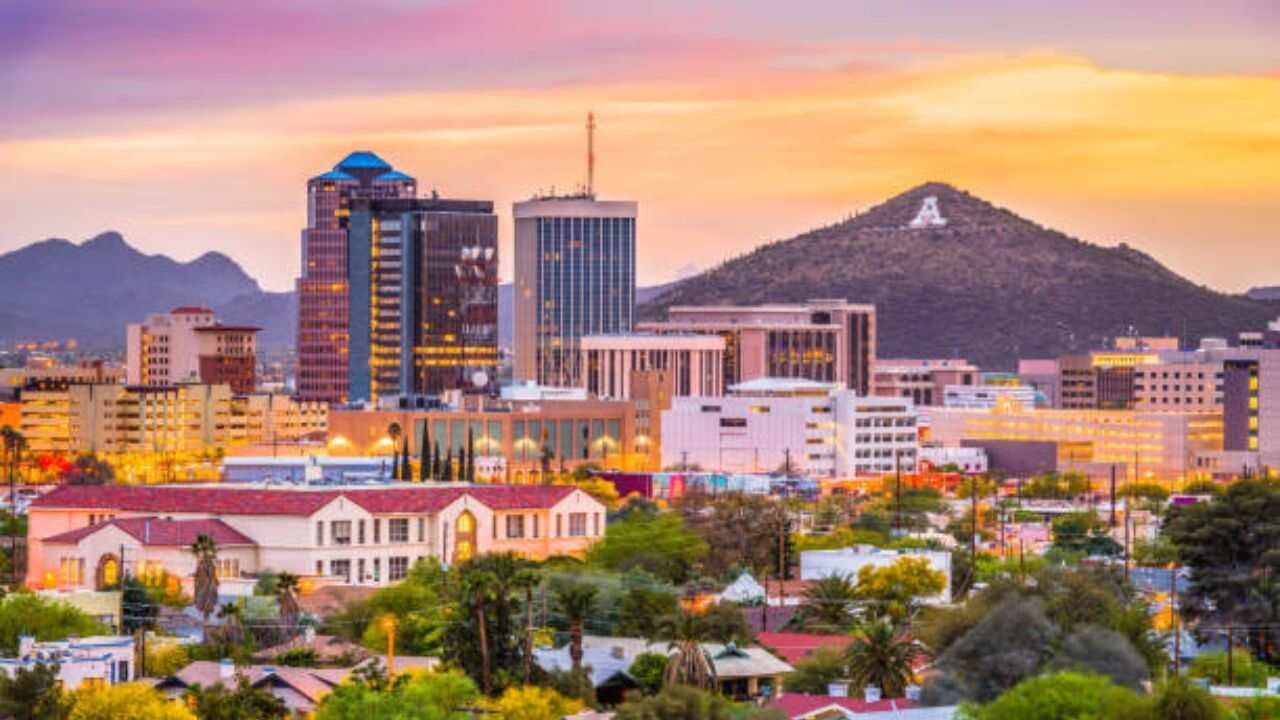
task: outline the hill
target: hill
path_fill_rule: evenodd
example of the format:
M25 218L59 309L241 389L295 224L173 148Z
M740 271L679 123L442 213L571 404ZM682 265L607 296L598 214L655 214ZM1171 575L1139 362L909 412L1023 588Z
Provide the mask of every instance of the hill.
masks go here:
M211 252L184 264L163 255L147 255L128 245L118 232L105 232L78 245L64 239L48 239L0 256L0 342L75 338L86 348L112 349L124 346L125 324L142 320L147 314L166 311L180 305L205 305L214 309L225 322L263 326L260 342L263 347L282 347L293 343L297 304L292 293L267 293L235 262L221 253Z
M669 306L751 304L837 297L877 305L879 354L884 357L963 356L991 369L1012 368L1018 357L1040 357L1104 346L1109 338L1132 331L1150 335L1177 335L1194 342L1202 336L1232 336L1240 330L1261 328L1280 311L1280 305L1221 293L1186 280L1143 253L1126 245L1105 247L1074 239L943 183L926 183L841 222L764 246L681 283L640 308L645 319L663 319ZM926 203L936 204L936 216L925 210Z

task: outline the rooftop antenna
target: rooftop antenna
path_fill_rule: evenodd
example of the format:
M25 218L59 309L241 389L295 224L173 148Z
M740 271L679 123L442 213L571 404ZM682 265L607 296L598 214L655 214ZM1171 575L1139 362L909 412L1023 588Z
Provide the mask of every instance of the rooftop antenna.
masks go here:
M594 196L593 182L594 178L594 131L596 126L593 112L589 112L586 125L587 133L587 177L586 194L590 197Z

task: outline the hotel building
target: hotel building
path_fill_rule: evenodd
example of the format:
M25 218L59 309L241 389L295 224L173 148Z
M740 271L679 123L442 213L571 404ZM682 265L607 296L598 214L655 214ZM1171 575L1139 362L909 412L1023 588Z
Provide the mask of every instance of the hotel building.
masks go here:
M669 308L667 322L639 323L638 329L645 332L686 334L691 333L720 335L725 340L723 388L760 378L790 378L842 384L863 396L871 395L876 334L874 306L853 304L840 300L812 300L802 304L747 306L677 306Z
M583 381L579 340L584 336L628 333L633 329L635 304L636 239L637 203L625 201L600 201L589 195L538 198L514 204L515 244L514 315L514 378L544 385L577 386Z
M908 400L893 398L860 397L840 384L785 378L762 378L732 386L725 397L676 397L670 409L662 413L662 466L697 466L709 471L734 472L773 472L784 468L818 477L837 478L914 471L919 447L916 411Z
M263 489L259 488L110 485L101 487L62 486L32 501L28 514L28 588L105 589L129 575L150 584L190 593L197 561L190 548L199 535L209 535L219 547L217 572L222 586L230 593L249 592L257 574L268 569L301 575L303 593L321 584L385 585L402 580L416 559L433 558L450 565L483 553L512 552L536 560L559 555L580 556L605 533L605 507L582 490L567 486L492 486L406 485L384 488Z
M164 386L182 382L201 382L207 384L227 384L237 393L254 392L256 379L256 334L261 328L246 326L231 326L220 324L212 310L202 307L179 307L170 312L150 315L143 323L128 324L126 334L126 382L132 385L147 386Z

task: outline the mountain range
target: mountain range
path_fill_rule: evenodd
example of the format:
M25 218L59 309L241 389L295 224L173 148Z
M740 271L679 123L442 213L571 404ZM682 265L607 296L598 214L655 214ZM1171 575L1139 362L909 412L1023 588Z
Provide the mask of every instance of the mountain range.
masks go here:
M1106 346L1111 338L1129 333L1181 336L1188 345L1203 336L1233 337L1238 331L1260 329L1280 314L1280 303L1268 289L1257 289L1248 296L1224 294L1187 280L1129 245L1105 247L1074 239L943 183L926 183L845 220L757 248L708 271L678 281L636 290L640 318L661 319L670 305L713 305L800 302L813 298L840 298L878 306L878 354L883 357L964 357L992 369L1011 368L1017 357L1042 357ZM186 263L137 251L116 232L105 232L80 244L52 238L0 256L0 342L76 338L88 349L122 348L126 324L181 305L206 304L226 322L261 326L260 346L270 349L288 348L294 341L297 301L294 293L265 292L234 260L212 251ZM511 345L512 287L499 286L499 337L504 347Z
M119 233L110 231L78 244L62 239L48 239L0 256L0 343L7 344L15 341L77 339L84 348L109 350L123 347L126 323L142 321L149 313L163 312L182 305L204 305L213 308L224 322L262 326L259 342L263 348L283 348L293 343L296 321L296 300L293 293L268 293L235 262L222 253L210 252L186 263L161 255L147 255L128 245Z
M1178 336L1190 344L1205 336L1233 337L1241 330L1260 330L1280 313L1280 303L1221 293L1181 277L1146 254L1127 245L1105 247L1075 239L941 182L920 185L843 221L762 246L670 288L639 309L642 317L661 320L669 306L781 303L836 297L877 306L878 354L883 357L963 357L990 369L1011 369L1017 357L1044 357L1106 346L1113 337L1131 333Z

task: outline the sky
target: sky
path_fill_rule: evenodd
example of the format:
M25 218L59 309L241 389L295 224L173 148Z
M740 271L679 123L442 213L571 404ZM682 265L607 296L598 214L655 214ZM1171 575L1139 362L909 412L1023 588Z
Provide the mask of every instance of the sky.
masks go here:
M270 290L290 289L298 272L307 178L327 170L353 149L370 149L443 196L493 200L499 216L504 278L510 278L510 204L541 190L571 190L585 180L585 115L596 113L597 196L639 201L639 282L648 285L712 266L761 244L829 223L929 180L946 181L1032 219L1101 245L1128 242L1199 283L1230 291L1280 282L1280 2L1273 0L1062 1L990 0L733 0L614 2L583 0L272 0L223 0L213 3L0 0L0 253L52 236L80 241L112 228L142 250L188 260L214 249L229 255Z

